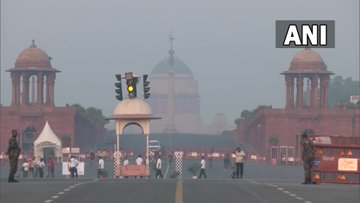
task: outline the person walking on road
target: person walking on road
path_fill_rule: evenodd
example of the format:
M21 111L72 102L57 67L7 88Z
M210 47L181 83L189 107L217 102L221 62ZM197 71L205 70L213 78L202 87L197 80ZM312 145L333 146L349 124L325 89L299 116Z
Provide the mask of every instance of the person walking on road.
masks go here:
M22 165L23 177L28 177L29 167L29 163L27 161L26 159Z
M305 130L302 135L300 143L302 151L302 156L304 171L304 180L303 184L311 184L312 182L311 170L313 166L314 156L314 152L315 152L314 148L314 144L307 134L307 130Z
M79 161L73 156L71 156L70 163L70 170L71 178L76 178L74 177L78 178L77 166L79 165Z
M18 144L17 139L18 134L17 130L12 130L12 135L10 139L9 140L9 144L8 148L7 153L9 157L10 167L10 171L8 179L9 184L10 183L15 183L20 181L14 179L15 174L16 174L18 162L18 158L20 154L21 150Z
M205 172L205 167L206 163L205 158L203 155L202 158L200 162L200 171L198 179L199 178L200 180L203 175L206 180L207 176Z
M98 163L98 178L105 176L104 175L104 160L100 155Z
M136 165L140 166L138 165L143 165L143 161L144 162L141 156L141 154L139 154L136 160L135 159ZM137 178L137 176L134 177ZM142 178L142 176L139 177Z
M240 147L237 147L234 153L235 155L236 172L236 174L234 178L236 177L237 178L243 178L244 167L245 157L246 159L246 154L242 151Z
M51 177L54 178L54 174L55 166L53 158L51 157L49 161L49 168Z
M161 157L159 154L157 159L156 166L156 173L155 178L159 178L158 177L160 174L160 178L164 178L163 177L161 169L162 165Z

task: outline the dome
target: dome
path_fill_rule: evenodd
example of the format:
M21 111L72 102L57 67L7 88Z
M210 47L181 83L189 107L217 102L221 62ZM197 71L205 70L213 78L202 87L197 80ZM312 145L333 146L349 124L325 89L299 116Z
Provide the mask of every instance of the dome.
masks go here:
M296 54L295 55L292 60L289 68L289 72L322 72L327 71L327 67L324 62L321 56L316 52L309 48L305 48L305 49L301 51Z
M15 63L15 68L51 68L51 65L49 56L42 50L36 46L34 41L33 39L32 45L28 48L27 48L20 53Z
M174 57L174 64L173 66L174 74L179 74L192 75L192 73L188 65L176 57ZM167 58L163 59L163 60L156 64L151 73L151 75L166 74L168 73L169 67L169 59Z
M118 104L113 113L115 115L122 115L120 116L127 115L150 115L152 114L151 110L149 106L146 102L141 99L137 98L134 98L130 99L126 99L118 103Z

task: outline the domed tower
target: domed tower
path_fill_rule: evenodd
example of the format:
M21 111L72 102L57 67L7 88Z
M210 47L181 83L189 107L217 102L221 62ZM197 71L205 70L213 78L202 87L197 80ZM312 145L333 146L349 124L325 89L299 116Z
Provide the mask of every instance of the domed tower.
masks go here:
M281 74L285 75L286 89L286 109L294 109L295 107L298 109L304 109L304 79L308 78L310 82L309 91L311 92L309 108L316 109L319 107L322 108L328 108L328 96L329 82L330 76L334 73L327 71L327 67L322 58L318 53L314 51L309 48L305 48L305 49L297 53L293 58L290 65L289 70L282 73ZM296 83L296 90L295 87L295 81Z
M155 115L162 117L163 119L154 121L151 125L154 132L162 132L173 133L177 132L184 133L189 133L200 132L202 125L200 113L200 103L198 91L198 84L194 79L191 71L188 65L178 58L174 56L175 52L172 46L172 42L174 39L170 34L171 48L169 51L169 57L162 60L156 64L150 74L151 88L151 95L148 100L149 104Z
M15 67L8 70L7 71L11 73L12 83L12 97L11 106L27 106L25 107L34 106L40 107L43 106L54 106L54 86L56 73L61 72L51 67L51 58L42 50L35 45L35 41L33 39L31 46L22 51L18 57L15 63ZM33 86L30 86L30 81L33 81Z

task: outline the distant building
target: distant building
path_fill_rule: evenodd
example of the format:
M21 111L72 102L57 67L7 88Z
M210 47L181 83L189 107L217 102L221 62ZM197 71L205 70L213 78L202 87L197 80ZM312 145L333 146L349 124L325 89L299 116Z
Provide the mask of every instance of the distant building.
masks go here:
M12 129L17 129L20 134L19 141L23 152L33 152L33 144L47 121L51 125L53 130L59 137L63 141L62 146L74 146L83 147L91 145L97 142L98 137L102 135L103 130L103 126L98 126L94 125L84 118L75 108L69 107L55 107L55 83L56 73L61 72L51 66L51 59L44 51L37 47L33 41L30 47L25 49L19 54L14 67L7 70L12 78L12 97L10 106L1 106L0 122L0 152L6 152L8 145L8 139L10 138Z
M299 135L306 129L310 129L317 135L360 136L360 109L349 109L343 108L329 109L328 104L329 83L330 77L333 73L327 70L327 67L318 53L309 48L305 48L294 56L290 64L289 70L282 73L285 77L286 90L285 105L285 109L264 109L258 112L251 120L242 122L234 131L237 135L240 142L245 142L250 144L262 154L267 155L269 148L268 142L271 137L275 137L279 138L278 146L295 146L298 153ZM304 81L309 81L308 85L304 88Z
M172 46L172 36L170 36L171 44L171 48L169 51L169 57L164 59L157 63L150 73L151 90L151 95L147 101L148 101L154 114L163 118L159 120L155 120L151 122L151 131L157 133L185 133L208 134L216 134L222 129L216 128L217 124L210 126L204 125L201 119L200 104L200 96L198 90L198 83L194 78L191 70L188 65L177 57L174 56L175 52ZM225 115L221 121L221 128L227 128Z

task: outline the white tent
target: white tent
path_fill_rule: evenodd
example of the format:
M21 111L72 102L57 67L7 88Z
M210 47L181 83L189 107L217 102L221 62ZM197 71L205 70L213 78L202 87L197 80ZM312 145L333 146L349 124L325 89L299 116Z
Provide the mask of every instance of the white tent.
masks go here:
M37 157L44 157L44 149L47 148L53 148L55 153L55 156L58 158L62 157L61 156L61 141L52 130L47 121L42 131L38 137L34 142L34 156Z

